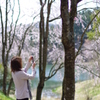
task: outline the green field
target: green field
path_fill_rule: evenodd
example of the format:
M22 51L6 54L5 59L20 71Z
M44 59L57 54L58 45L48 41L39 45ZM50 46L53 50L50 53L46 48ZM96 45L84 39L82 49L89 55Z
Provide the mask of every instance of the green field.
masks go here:
M100 100L100 84L99 79L97 83L96 84L94 80L89 80L87 81L79 82L75 84L76 91L75 92L75 100ZM61 95L62 87L57 87L59 88L53 89L53 93L54 92L58 94Z
M98 79L98 82L97 82L93 80L89 80L87 81L81 82L76 84L76 93L75 97L76 99L74 100L100 100L100 83Z
M76 89L75 94L75 100L100 100L100 84L99 79L97 82L93 80L89 80L87 81L79 82L75 84ZM61 90L62 92L62 87L59 87L52 90L52 91L58 95L61 95L62 94ZM4 96L2 92L0 92L0 100L16 100L5 96ZM52 97L50 98L42 97L42 99L40 100L60 100L60 98L58 99L56 99ZM35 100L35 99L36 98L32 99Z
M15 100L11 98L10 97L6 96L1 92L0 93L0 100Z

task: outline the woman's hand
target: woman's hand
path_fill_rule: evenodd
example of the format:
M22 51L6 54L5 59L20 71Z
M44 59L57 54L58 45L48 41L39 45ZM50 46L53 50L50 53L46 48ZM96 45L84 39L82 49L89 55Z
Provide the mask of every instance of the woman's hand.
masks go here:
M29 62L31 62L33 60L33 56L30 56L29 58ZM33 70L34 69L36 64L35 61L32 65Z
M36 64L35 61L32 65L33 70L34 69Z
M28 61L31 62L31 61L33 58L34 57L30 56Z

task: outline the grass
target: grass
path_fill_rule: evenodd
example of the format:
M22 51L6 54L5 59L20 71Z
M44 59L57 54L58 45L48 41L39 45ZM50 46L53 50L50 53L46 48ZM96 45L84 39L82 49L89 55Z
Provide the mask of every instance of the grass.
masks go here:
M86 80L88 81L79 82L75 84L75 90L76 88L75 93L75 100L100 100L100 82L98 82L95 86L95 81L93 80ZM62 89L62 87L57 87L59 88L53 89L53 93L54 92L61 95L62 91L61 93ZM88 98L90 99L87 99Z
M1 92L0 93L0 100L15 100L11 98L10 97L6 96Z
M56 88L52 90L54 93L61 94L62 92L62 87L57 87L59 88Z
M75 90L76 88L75 93L75 100L100 100L100 83L99 81L96 85L94 80L86 80L88 81L79 82L75 84ZM62 93L62 87L58 87L52 90L52 91L58 95L61 95ZM4 93L0 92L0 100L14 100L16 99L11 99L14 97L11 98L4 95L2 94ZM43 96L41 100L61 100L59 98L55 98L49 97L50 98L44 97ZM34 97L36 97L35 94ZM35 100L35 99L36 98L32 99ZM91 99L86 99L89 98Z
M79 82L81 83L76 83L76 87L75 96L76 100L88 100L85 98L91 98L93 100L100 100L99 96L100 98L100 85L99 81L96 85L94 80L87 80L89 81Z

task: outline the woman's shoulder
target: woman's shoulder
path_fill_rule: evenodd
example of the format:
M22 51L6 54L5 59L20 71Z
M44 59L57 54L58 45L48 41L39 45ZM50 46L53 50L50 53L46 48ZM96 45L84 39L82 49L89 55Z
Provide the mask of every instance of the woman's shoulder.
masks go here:
M19 71L13 72L11 73L16 75L24 72L23 71L23 70Z
M21 71L17 71L14 73L12 73L12 76L15 77L21 78L25 73L23 70Z

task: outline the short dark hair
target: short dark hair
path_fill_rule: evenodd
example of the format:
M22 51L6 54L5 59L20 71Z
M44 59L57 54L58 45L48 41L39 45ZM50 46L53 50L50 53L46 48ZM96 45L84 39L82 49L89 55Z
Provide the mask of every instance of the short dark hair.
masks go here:
M11 70L12 72L21 71L22 65L22 58L18 56L14 56L16 57L12 57L11 62Z

